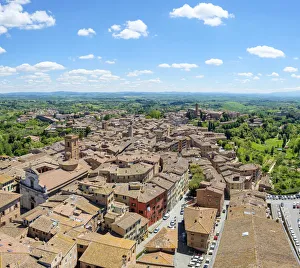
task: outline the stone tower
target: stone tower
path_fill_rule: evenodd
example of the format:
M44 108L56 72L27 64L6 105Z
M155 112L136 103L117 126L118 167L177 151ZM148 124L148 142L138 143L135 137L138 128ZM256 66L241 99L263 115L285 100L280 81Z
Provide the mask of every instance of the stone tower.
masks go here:
M199 107L198 103L196 103L195 108L195 115L198 116L199 114Z
M128 137L133 137L133 127L132 123L131 123L128 128Z
M66 160L72 159L77 160L79 159L79 137L76 135L68 135L66 136L65 137L65 154Z

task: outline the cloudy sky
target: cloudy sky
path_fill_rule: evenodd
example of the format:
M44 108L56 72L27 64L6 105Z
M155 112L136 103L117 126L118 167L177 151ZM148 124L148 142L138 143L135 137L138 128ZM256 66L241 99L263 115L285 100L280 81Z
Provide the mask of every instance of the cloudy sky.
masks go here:
M238 0L217 0L209 2L202 2L190 0L153 0L149 1L133 0L128 1L122 0L0 0L0 92L37 91L55 91L59 90L78 91L99 91L103 92L130 91L237 92L244 93L300 90L300 36L298 32L300 1L296 0L283 1L259 0L246 1Z

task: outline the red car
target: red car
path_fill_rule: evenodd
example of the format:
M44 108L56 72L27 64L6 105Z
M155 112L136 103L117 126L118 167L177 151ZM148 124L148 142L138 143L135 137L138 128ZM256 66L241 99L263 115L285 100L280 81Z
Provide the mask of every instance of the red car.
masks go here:
M218 240L218 236L214 236L214 240Z

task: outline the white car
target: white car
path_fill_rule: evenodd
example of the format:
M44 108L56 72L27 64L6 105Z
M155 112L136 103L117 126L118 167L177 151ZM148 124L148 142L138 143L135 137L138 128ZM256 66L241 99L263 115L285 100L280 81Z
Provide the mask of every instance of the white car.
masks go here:
M170 214L168 213L163 216L163 220L167 220L170 216Z
M196 265L196 263L192 261L189 261L191 262L187 265L190 267L192 267Z

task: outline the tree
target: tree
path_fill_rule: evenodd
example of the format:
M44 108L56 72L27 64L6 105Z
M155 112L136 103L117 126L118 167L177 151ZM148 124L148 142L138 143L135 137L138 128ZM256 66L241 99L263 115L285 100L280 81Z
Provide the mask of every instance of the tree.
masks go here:
M247 154L245 157L245 161L248 162L250 161L250 156Z
M286 140L286 135L284 135L283 138L282 148L284 148L286 146L287 138Z
M272 157L274 154L274 146L272 146L270 154L271 154Z
M89 136L87 135L91 133L91 127L89 126L87 126L85 130L85 137Z
M190 167L190 171L192 175L192 178L190 182L189 183L189 189L192 195L194 196L196 195L196 191L200 186L201 181L205 180L204 179L204 176L202 168L199 165L195 164L191 164Z
M160 119L162 115L160 111L158 110L151 110L148 114L148 116L152 117L150 118Z

